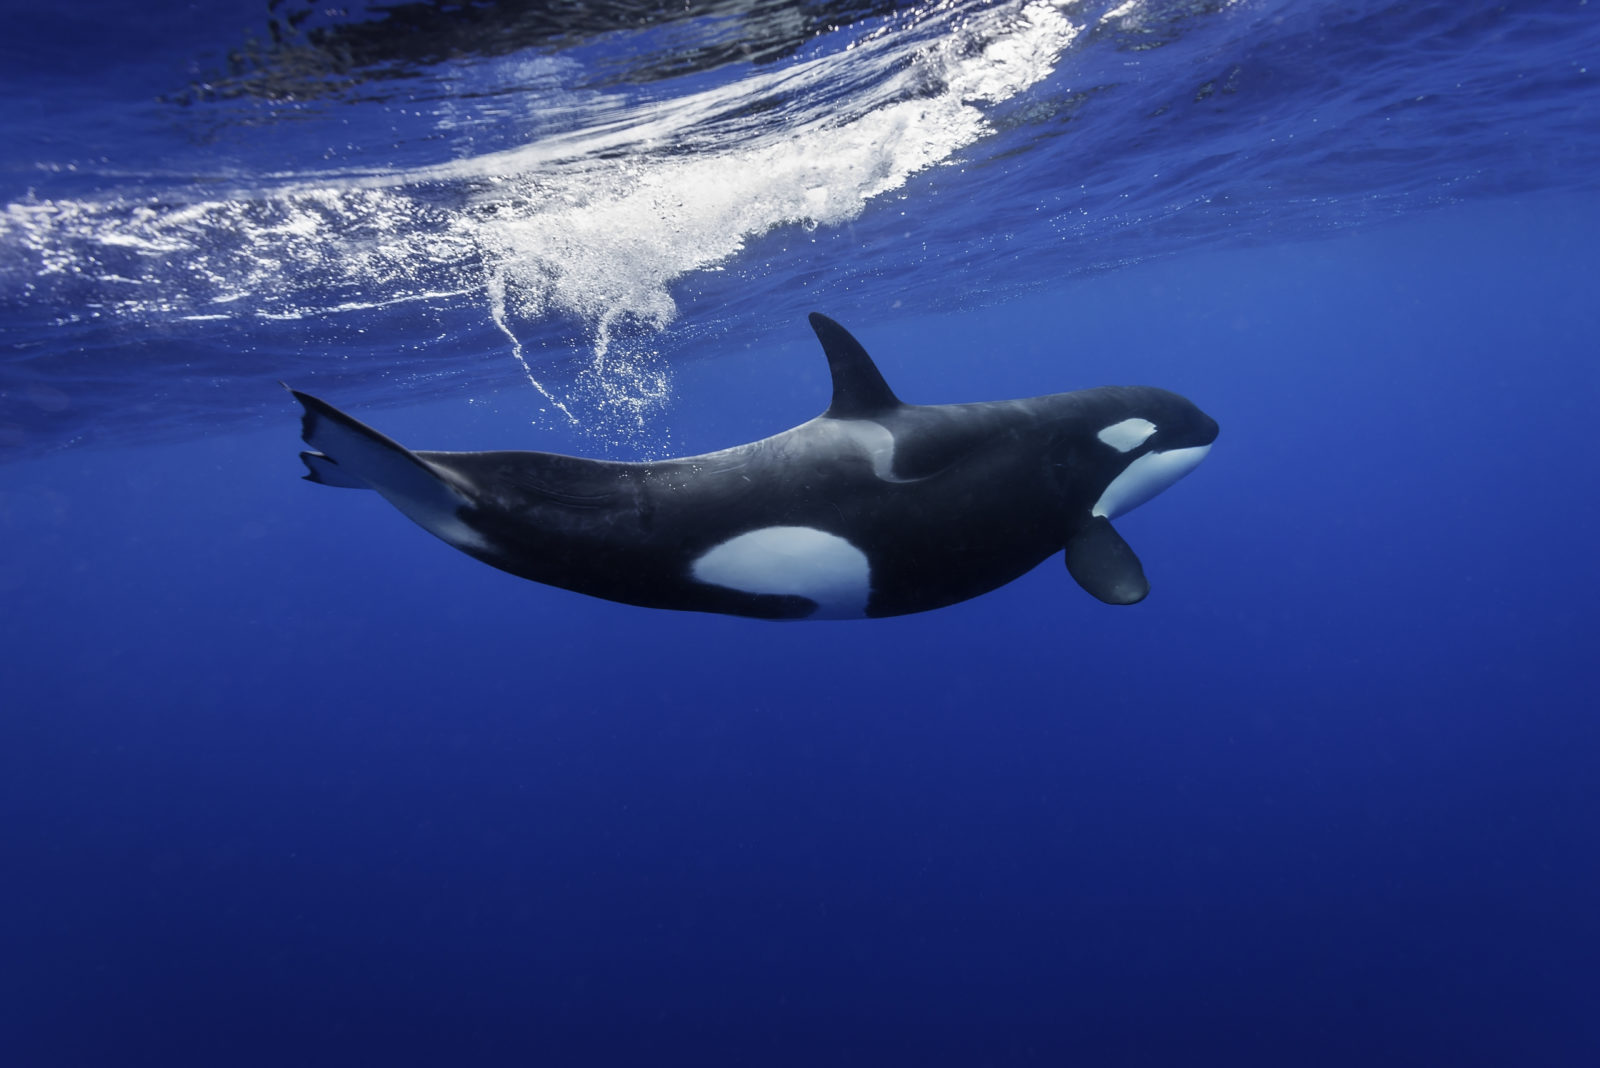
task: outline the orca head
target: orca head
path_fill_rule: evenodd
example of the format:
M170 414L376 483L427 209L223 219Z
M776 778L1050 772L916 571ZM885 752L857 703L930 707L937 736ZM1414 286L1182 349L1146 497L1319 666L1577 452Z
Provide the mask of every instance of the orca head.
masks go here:
M1115 519L1151 499L1193 470L1206 456L1218 433L1218 424L1185 397L1155 387L1107 387L1095 392L1087 440L1077 445L1093 457L1092 467L1105 474L1096 497L1091 501L1088 518Z
M1182 396L1151 387L1105 387L1070 395L1074 408L1068 431L1059 439L1055 465L1067 494L1065 561L1069 573L1086 591L1107 604L1128 605L1142 601L1151 588L1137 556L1110 522L1148 500L1190 472L1205 457L1218 433L1217 423Z

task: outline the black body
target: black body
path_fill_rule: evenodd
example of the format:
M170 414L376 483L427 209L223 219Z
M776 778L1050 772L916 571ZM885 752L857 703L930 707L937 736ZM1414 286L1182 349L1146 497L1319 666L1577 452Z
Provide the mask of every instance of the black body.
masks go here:
M1080 539L1068 563L1081 583L1102 599L1131 604L1147 590L1137 559L1104 517L1092 514L1108 485L1136 459L1149 453L1209 446L1217 425L1181 396L1150 387L1109 387L1012 401L932 406L902 405L859 345L833 321L816 314L811 319L831 362L834 402L822 416L772 437L710 454L658 462L619 463L534 452L409 452L323 402L297 392L305 407L304 438L323 452L305 454L313 482L376 488L419 522L486 563L531 580L629 604L779 619L806 618L818 604L799 594L744 591L696 579L694 562L738 535L775 528L805 528L836 536L865 554L871 574L864 615L889 616L943 607L1000 587ZM1136 449L1120 450L1099 439L1099 431L1127 420L1146 420L1157 428Z

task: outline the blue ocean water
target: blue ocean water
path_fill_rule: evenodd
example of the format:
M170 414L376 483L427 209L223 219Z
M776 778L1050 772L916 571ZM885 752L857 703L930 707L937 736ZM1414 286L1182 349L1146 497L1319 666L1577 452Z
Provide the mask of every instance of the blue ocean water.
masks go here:
M8 13L0 167L0 592L0 1048L14 1065L1013 1065L1590 1065L1600 1053L1600 793L1593 707L1596 346L1593 251L1600 243L1600 20L1589 3L1284 2L606 6L417 4L336 14L291 3L133 9L89 2ZM375 497L300 482L298 411L277 380L320 394L418 449L530 448L627 458L705 452L797 425L827 404L827 369L803 316L818 309L855 331L903 399L938 404L1146 381L1194 398L1223 428L1207 463L1117 526L1142 557L1154 591L1133 609L1095 603L1052 561L995 594L923 616L797 626L629 608L518 581L446 548Z

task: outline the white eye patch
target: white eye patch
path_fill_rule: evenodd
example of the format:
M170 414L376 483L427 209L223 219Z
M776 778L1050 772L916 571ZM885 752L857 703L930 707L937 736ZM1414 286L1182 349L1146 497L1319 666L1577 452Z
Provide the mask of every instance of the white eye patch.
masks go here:
M1120 421L1101 430L1097 435L1099 440L1121 452L1125 453L1141 444L1157 430L1157 426L1151 422L1142 418L1135 417Z

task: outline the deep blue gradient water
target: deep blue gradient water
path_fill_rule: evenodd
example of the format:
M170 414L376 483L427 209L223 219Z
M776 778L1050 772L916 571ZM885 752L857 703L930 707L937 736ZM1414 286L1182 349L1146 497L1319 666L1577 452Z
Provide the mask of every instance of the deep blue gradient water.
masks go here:
M85 4L8 14L0 168L0 816L0 1060L16 1065L1591 1065L1600 1054L1600 724L1594 715L1595 473L1600 20L1590 3L1243 3L742 7L625 21L492 4L402 33L361 9L271 29L257 5L133 12ZM826 404L827 370L802 315L817 308L855 330L902 398L937 404L1141 381L1183 392L1220 421L1222 438L1195 474L1117 525L1143 558L1154 592L1133 609L1095 603L1053 561L996 594L921 617L797 626L632 609L518 581L446 548L376 498L299 482L297 412L276 379L325 395L408 445L649 456L718 449L803 422Z

